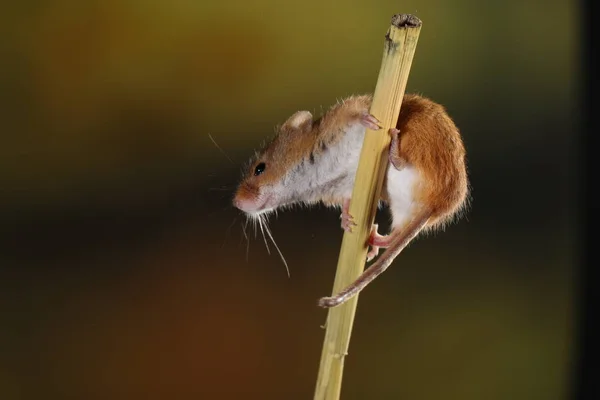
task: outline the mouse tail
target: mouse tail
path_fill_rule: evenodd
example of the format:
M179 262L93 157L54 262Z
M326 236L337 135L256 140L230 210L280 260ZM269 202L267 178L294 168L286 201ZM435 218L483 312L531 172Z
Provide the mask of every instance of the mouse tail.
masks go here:
M378 258L374 264L369 267L351 284L334 296L321 298L318 303L320 307L329 308L334 307L339 305L356 295L370 283L387 269L398 255L426 226L432 214L431 210L423 210L415 216L409 224L401 231L389 233L395 236L392 240L389 246L382 255Z

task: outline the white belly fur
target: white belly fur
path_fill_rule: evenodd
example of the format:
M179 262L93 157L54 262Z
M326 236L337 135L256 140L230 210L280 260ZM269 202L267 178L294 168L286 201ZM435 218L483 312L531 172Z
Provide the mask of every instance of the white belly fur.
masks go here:
M389 203L389 207L393 218L392 229L403 226L410 221L411 217L419 206L414 200L415 189L418 184L419 178L419 173L413 166L406 166L399 171L392 165L390 165L387 172L387 188Z

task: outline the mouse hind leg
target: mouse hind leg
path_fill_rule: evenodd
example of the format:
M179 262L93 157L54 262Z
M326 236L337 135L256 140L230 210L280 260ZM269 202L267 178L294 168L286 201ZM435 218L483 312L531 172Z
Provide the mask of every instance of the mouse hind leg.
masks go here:
M388 170L386 178L390 212L392 217L392 231L403 228L410 221L411 217L415 211L413 202L414 198L413 188L418 178L418 174L414 167L410 166L400 154L399 137L400 130L392 128L388 131L391 137L389 159L391 166ZM370 248L367 254L367 262L371 261L378 255L381 248L386 248L390 246L393 235L381 235L378 231L378 224L373 224L368 241ZM342 228L347 231L352 231L352 227L356 225L349 213L349 209L350 199L344 201L342 208Z
M387 195L389 207L392 219L392 232L403 229L411 220L418 207L414 200L414 191L415 185L418 179L418 173L416 169L405 162L395 151L399 146L393 146L394 140L392 138L392 145L390 151L390 163L392 163L392 167L388 168L386 179L387 179ZM393 234L382 235L377 232L378 225L374 224L368 242L371 248L367 255L367 261L370 261L378 255L380 248L385 248L390 246ZM398 168L396 164L401 164L401 168Z

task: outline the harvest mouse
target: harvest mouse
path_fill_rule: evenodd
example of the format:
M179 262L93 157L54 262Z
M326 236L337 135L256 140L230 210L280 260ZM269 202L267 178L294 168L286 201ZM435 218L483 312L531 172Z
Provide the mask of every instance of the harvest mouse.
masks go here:
M406 94L403 100L397 126L389 130L391 137L389 160L380 200L388 205L392 217L391 232L387 235L380 235L374 223L368 242L370 249L367 255L367 262L376 257L381 247L387 249L356 281L334 296L321 298L318 304L323 307L334 307L354 296L388 268L398 254L422 231L442 228L464 210L468 199L469 189L464 148L460 133L443 106L419 95ZM379 121L368 112L373 98L370 94L349 97L330 108L321 118L314 120L310 112L301 110L295 113L281 126L273 139L253 157L234 195L233 204L251 218L257 218L288 205L321 202L328 206L341 207L342 229L351 231L355 224L348 212L361 150L366 129L380 130Z

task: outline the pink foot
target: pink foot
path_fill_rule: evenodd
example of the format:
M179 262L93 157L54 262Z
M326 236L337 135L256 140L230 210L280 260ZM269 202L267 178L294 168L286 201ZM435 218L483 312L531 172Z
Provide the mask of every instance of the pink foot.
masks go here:
M368 242L368 243L371 248L367 254L367 262L368 262L375 258L378 254L380 248L384 248L389 247L390 243L389 235L381 235L377 232L378 228L378 224L373 224Z
M342 220L341 225L342 229L347 232L352 232L352 228L357 225L356 224L353 219L352 215L349 214L350 200L344 200L342 207L342 209L341 220Z
M366 113L361 116L361 120L360 121L362 125L369 129L374 130L379 130L380 128L379 124L380 122L372 115L368 113Z

